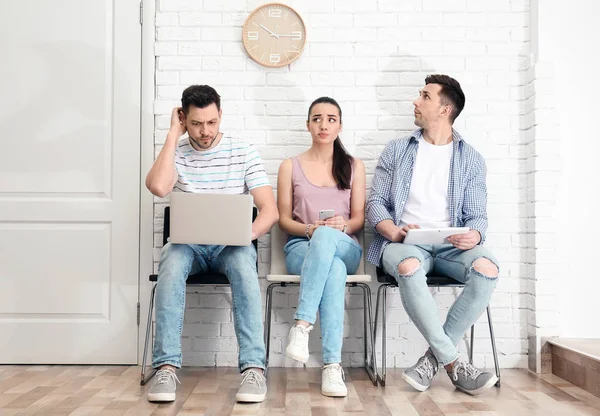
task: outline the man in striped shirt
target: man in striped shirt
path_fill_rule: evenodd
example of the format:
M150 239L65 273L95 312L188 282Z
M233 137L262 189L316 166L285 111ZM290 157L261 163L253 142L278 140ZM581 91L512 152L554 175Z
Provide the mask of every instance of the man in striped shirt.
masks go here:
M155 380L148 393L149 401L175 401L176 381L175 369L182 367L181 337L185 304L186 280L189 274L210 270L225 273L230 281L233 301L234 324L239 345L239 367L242 374L242 382L235 399L242 402L262 402L266 396L265 363L265 348L263 336L263 327L260 289L256 267L257 252L253 245L244 247L230 246L174 244L168 243L162 248L156 292L156 331L153 355L153 367L158 369ZM146 179L146 186L155 196L164 197L173 192L252 194L259 213L252 226L252 240L262 236L278 221L278 213L273 193L258 151L250 143L218 130L222 115L220 97L211 86L195 85L187 88L182 94L182 106L172 110L170 129L163 147Z
M490 252L482 246L487 228L487 199L485 162L480 154L465 142L453 128L453 123L464 107L465 97L459 83L447 75L430 75L414 104L415 124L420 127L411 137L390 141L381 154L372 183L372 189L366 205L367 219L378 231L368 251L367 259L397 279L405 310L429 344L429 348L416 364L403 373L402 378L419 391L427 390L441 363L456 387L472 395L480 393L497 382L496 375L480 371L467 362L460 361L457 346L466 331L479 317L488 305L498 277L498 263ZM430 272L444 275L464 283L465 287L449 311L445 323L441 325L436 304L428 289L426 274ZM410 228L437 228L462 226L471 228L469 233L448 237L449 244L435 245L407 245L402 242Z

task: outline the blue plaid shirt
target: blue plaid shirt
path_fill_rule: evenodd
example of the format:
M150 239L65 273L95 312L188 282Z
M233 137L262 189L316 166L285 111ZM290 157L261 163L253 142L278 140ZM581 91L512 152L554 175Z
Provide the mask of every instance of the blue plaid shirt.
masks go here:
M366 206L366 216L373 228L380 222L387 219L393 220L396 225L400 224L403 211L409 194L414 164L418 149L418 139L422 137L422 130L418 129L410 137L393 140L387 144L380 157L372 182L372 188ZM448 188L449 208L452 227L467 227L477 230L482 236L479 244L483 244L488 223L486 208L487 203L486 166L483 157L472 147L463 140L459 133L453 130L453 151ZM391 242L377 233L368 250L367 260L377 266L381 266L381 259L384 249Z

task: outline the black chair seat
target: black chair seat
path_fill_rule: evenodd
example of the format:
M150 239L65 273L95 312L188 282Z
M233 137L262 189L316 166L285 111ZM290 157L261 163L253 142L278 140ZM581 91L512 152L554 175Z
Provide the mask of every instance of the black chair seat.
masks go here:
M225 275L218 273L212 272L207 273L202 273L189 276L186 282L187 285L195 285L199 284L208 285L225 285L229 284L229 281ZM157 282L158 275L154 274L149 276L149 280L152 282Z
M432 275L427 277L427 285L431 287L463 287L464 284L456 280L449 277L443 276ZM396 279L392 276L388 274L381 267L377 267L377 280L381 283L392 284L397 285Z
M443 276L427 276L427 285L431 287L441 286L442 287L465 287L464 283L458 281L449 277Z

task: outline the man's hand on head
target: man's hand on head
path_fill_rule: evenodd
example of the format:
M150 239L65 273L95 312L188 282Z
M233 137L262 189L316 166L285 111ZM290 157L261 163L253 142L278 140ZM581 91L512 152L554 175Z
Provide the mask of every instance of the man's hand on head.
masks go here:
M170 131L174 133L178 133L179 137L186 133L186 127L184 122L185 118L182 107L175 107L172 111L170 126Z

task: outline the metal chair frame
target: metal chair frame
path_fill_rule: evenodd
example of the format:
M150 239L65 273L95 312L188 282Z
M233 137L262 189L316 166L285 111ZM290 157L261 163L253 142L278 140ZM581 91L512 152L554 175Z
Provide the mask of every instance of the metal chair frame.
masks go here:
M387 289L391 287L398 287L398 283L393 276L386 273L383 269L378 267L377 270L377 277L379 282L383 283L378 289L376 304L373 339L376 339L378 319L379 317L379 306L381 301L382 307L382 364L381 375L378 370L375 357L373 357L379 383L385 387L386 375L386 346L387 342L386 333L386 303ZM486 307L490 334L496 374L498 380L495 385L501 387L500 376L500 371L494 334L490 306ZM427 287L464 287L464 284L448 277L438 276L428 276ZM469 362L473 364L474 333L475 325L471 325L471 330L469 354Z

